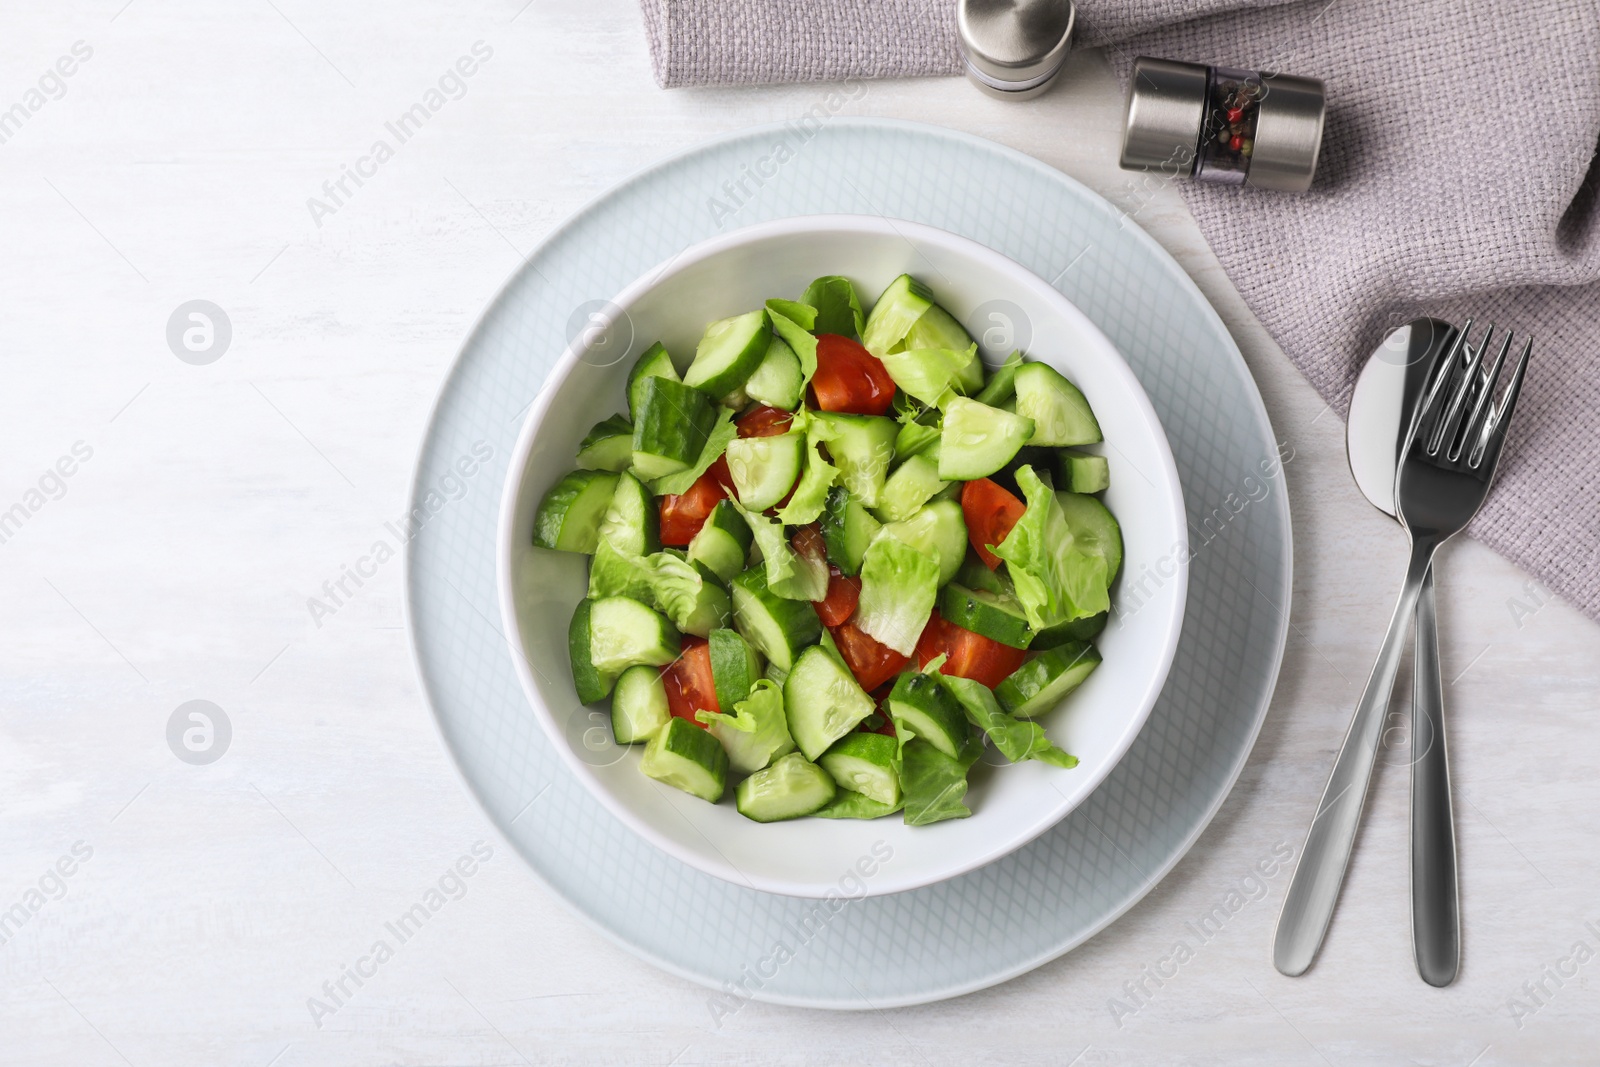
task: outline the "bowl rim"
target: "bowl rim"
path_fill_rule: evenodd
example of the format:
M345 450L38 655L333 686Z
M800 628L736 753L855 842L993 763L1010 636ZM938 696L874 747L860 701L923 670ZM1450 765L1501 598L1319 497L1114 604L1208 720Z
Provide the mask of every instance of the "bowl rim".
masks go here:
M709 237L682 250L641 274L610 299L607 306L624 311L665 279L714 256L755 241L828 229L908 239L915 234L989 265L1035 291L1112 358L1104 366L1119 379L1152 433L1162 476L1153 489L1166 494L1165 504L1179 520L1169 553L1178 570L1168 581L1173 590L1156 669L1147 674L1137 707L1104 758L1086 774L1074 800L1062 794L1062 803L1020 833L999 837L995 843L934 874L873 880L864 896L885 896L942 883L1010 855L1052 828L1090 798L1126 754L1149 718L1169 675L1185 616L1189 577L1189 539L1181 484L1167 435L1144 388L1114 343L1070 300L1039 275L1007 256L965 236L922 223L878 215L826 213L789 216L760 222ZM628 828L663 853L695 869L741 888L808 899L820 898L832 883L820 874L815 885L740 870L728 861L687 850L658 832L611 793L589 765L580 760L565 741L537 689L533 671L524 654L512 578L515 506L533 446L561 383L583 359L584 350L573 341L551 367L522 424L507 465L496 528L496 588L506 643L524 696L548 739L583 787Z

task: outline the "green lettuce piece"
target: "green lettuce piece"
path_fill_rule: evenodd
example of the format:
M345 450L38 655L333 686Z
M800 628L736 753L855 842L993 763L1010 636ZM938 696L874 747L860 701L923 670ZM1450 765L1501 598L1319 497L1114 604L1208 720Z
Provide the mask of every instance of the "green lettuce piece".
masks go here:
M731 615L731 601L728 593L718 584L706 580L696 566L675 553L662 551L640 561L648 575L651 600L681 631L703 637L708 636L711 630L726 624Z
M853 284L849 279L842 276L822 276L811 282L802 297L802 302L815 309L815 319L809 328L820 334L825 333L847 336L859 336L865 328L865 317Z
M686 492L725 452L728 445L737 435L737 428L733 421L735 412L731 408L723 407L718 410L717 419L694 465L682 471L667 475L652 482L650 488L655 495L679 494Z
M911 655L933 609L939 585L940 562L936 551L931 557L894 537L879 535L867 548L860 572L862 586L854 622L857 627L881 643L905 655Z
M1043 483L1029 465L1017 469L1016 480L1027 501L1026 512L999 546L989 546L994 554L1005 561L1018 598L1035 632L1109 609L1109 576L1105 556L1091 554L1078 547L1060 504L1051 488Z
M651 585L652 569L644 558L627 554L617 550L609 539L601 537L598 541L590 566L588 590L588 598L595 599L613 596L623 596L648 604L653 604L653 594Z
M958 385L961 374L977 357L977 346L974 342L966 351L950 349L930 348L887 352L879 357L891 377L902 391L925 404L936 405L946 391Z
M769 589L776 595L787 599L817 601L826 596L829 575L825 561L818 565L794 552L785 535L783 524L761 513L753 512L729 498L751 529L754 542L761 552Z
M908 741L902 748L899 772L902 790L905 823L912 826L925 825L948 819L967 817L972 813L962 802L968 787L967 772L981 750L979 745L969 745L960 760L951 759L928 742L919 738Z
M773 329L793 350L801 364L803 383L808 383L816 371L817 363L817 340L806 323L814 323L816 315L815 308L791 301L774 299L767 302Z
M805 525L817 520L825 508L829 490L840 475L837 468L822 458L821 452L816 442L808 436L806 464L805 470L788 503L778 511L777 516L785 525Z
M1032 758L1063 769L1078 766L1077 758L1060 749L1048 740L1039 724L1010 715L1001 709L992 691L980 682L956 676L940 675L940 681L961 705L969 720L986 735L999 751L1014 763Z
M902 810L904 799L893 805L885 804L848 789L840 789L836 795L835 800L813 814L817 817L837 819L874 819Z
M751 774L766 767L777 758L795 750L796 746L789 732L782 692L778 685L767 679L758 679L745 700L735 702L732 713L714 713L703 709L697 710L696 717L723 746L728 753L730 769L742 774Z

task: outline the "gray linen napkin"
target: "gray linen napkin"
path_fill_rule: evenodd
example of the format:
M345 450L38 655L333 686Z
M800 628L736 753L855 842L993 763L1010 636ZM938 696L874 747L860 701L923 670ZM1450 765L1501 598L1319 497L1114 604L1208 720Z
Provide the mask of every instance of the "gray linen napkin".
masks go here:
M1600 137L1600 6L1553 0L1503 4L1485 0L1309 0L1080 0L1079 42L1105 45L1124 79L1132 56L1143 54L1321 77L1328 85L1329 117L1317 182L1300 196L1178 183L1197 222L1242 297L1320 394L1342 415L1361 363L1391 327L1423 312L1458 321L1467 315L1536 336L1533 361L1496 489L1469 532L1600 620L1600 231L1595 222L1600 169L1593 166ZM952 74L959 71L951 0L815 0L641 0L658 81L665 86Z

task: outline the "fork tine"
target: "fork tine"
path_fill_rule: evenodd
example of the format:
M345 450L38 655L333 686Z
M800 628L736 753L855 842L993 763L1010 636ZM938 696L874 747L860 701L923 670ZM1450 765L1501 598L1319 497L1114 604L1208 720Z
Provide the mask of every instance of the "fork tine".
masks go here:
M1531 352L1532 340L1531 335L1523 346L1501 403L1497 406L1492 419L1486 427L1482 439L1469 458L1469 466L1476 468L1490 455L1497 457L1506 437L1511 417L1519 396Z
M1469 454L1475 451L1485 425L1485 415L1492 410L1490 402L1504 362L1514 337L1514 331L1508 331L1503 339L1492 366L1483 378L1478 396L1459 436L1454 442L1447 456L1452 461L1457 461L1470 442Z
M1432 371L1433 379L1413 414L1412 434L1406 440L1425 445L1431 437L1436 422L1438 401L1451 378L1451 371L1463 347L1474 320L1469 317L1457 333L1445 355L1439 359Z
M1459 384L1456 388L1444 413L1429 439L1427 450L1430 455L1437 455L1442 447L1454 442L1464 402L1468 393L1475 381L1482 358L1491 343L1495 328L1492 322L1476 349L1469 346L1469 357Z

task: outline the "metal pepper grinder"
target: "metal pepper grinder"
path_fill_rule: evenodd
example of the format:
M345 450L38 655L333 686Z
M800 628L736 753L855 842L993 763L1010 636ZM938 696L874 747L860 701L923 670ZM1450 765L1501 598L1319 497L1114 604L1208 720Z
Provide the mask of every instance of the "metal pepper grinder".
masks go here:
M1066 61L1075 22L1075 8L1072 0L957 0L958 39L967 77L984 92L998 98L1015 100L1035 97L1047 90Z

